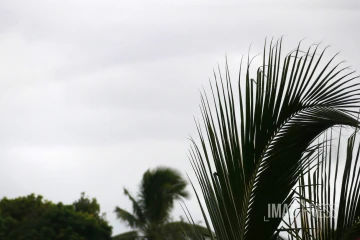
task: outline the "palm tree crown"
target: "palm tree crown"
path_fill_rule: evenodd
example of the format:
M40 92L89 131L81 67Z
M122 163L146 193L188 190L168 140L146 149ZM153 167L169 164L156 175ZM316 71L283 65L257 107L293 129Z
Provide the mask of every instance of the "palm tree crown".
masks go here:
M159 239L159 234L161 230L161 226L168 222L170 217L170 213L174 205L174 201L180 198L187 198L189 195L185 189L188 184L176 170L169 168L155 168L157 169L145 171L140 185L140 189L137 200L132 196L126 188L124 188L124 194L129 198L133 205L133 214L130 213L123 209L116 207L115 211L118 218L128 224L132 228L140 230L149 239Z

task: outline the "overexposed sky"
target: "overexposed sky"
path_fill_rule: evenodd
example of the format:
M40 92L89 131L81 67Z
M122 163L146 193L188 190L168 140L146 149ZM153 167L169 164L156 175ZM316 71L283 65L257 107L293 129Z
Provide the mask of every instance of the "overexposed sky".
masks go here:
M0 8L0 196L15 197L32 193L40 194L51 201L69 203L80 197L80 192L85 191L89 196L97 198L114 229L114 235L128 229L117 221L113 210L116 205L131 210L131 204L123 194L123 186L127 187L135 194L143 172L160 165L174 167L183 172L193 173L187 159L188 135L197 135L192 116L200 116L198 108L200 87L207 86L214 66L223 63L226 53L232 66L237 66L242 54L246 54L251 43L254 56L261 51L265 38L285 36L285 45L290 51L298 41L306 37L305 44L321 41L326 45L332 45L330 52L341 51L339 59L345 59L355 69L360 69L360 4L356 0L320 1L316 0L298 1L257 1L143 0L124 1L96 0L1 0ZM196 221L201 219L201 213L194 196L187 203ZM181 207L176 207L173 217L178 218L182 213ZM237 67L232 67L232 72L236 77Z

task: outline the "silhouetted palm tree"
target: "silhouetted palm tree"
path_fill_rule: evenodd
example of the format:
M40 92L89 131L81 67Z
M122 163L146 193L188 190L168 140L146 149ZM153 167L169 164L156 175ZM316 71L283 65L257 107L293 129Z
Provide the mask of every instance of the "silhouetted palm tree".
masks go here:
M140 186L138 197L134 198L125 187L124 190L124 194L129 198L133 205L133 213L130 213L122 208L116 207L115 211L119 219L128 224L131 228L139 230L148 240L161 239L161 227L170 220L170 213L173 208L175 199L186 198L190 195L188 193L185 189L188 184L176 170L169 168L158 168L153 170L149 170L144 173Z

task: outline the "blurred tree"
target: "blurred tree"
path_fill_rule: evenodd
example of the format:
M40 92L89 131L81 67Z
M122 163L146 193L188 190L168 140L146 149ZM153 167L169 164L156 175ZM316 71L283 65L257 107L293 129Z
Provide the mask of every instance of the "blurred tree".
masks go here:
M153 170L149 170L144 173L140 186L140 189L137 200L132 196L126 188L124 188L124 194L131 200L133 207L133 214L121 208L116 207L115 211L119 219L128 224L131 228L139 230L148 240L162 239L161 227L170 221L170 213L173 207L174 201L182 197L187 198L189 195L185 189L188 184L176 170L169 168L158 168Z
M61 203L55 204L48 201L43 201L43 197L32 194L25 197L21 197L14 199L3 198L0 202L0 239L5 240L18 240L22 239L33 240L96 240L106 240L111 239L112 228L105 219L99 216L100 208L95 199L91 200L85 198L83 193L81 198L72 205L65 205ZM81 210L76 211L76 205L82 206ZM87 202L90 203L87 207Z
M80 199L74 202L73 205L76 212L80 212L92 214L95 216L99 217L100 211L100 206L97 201L96 198L92 198L90 201L89 197L85 197L85 193L83 192L82 191Z

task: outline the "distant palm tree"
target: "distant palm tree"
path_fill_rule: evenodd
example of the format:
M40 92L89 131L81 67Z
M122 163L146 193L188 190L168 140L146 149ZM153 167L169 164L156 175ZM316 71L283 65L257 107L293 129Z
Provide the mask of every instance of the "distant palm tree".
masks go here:
M137 198L133 197L125 187L124 190L124 194L129 198L133 205L133 214L119 207L116 207L115 211L119 219L128 224L131 228L139 230L148 240L156 240L161 239L161 227L170 220L170 213L173 208L175 199L186 198L190 195L188 193L185 189L188 184L176 170L169 168L155 168L157 169L145 171L140 186L140 190Z
M204 93L201 98L201 107L204 127L197 123L200 141L194 141L189 154L202 191L206 206L200 205L208 228L212 224L218 240L255 240L280 239L278 232L286 231L291 239L354 239L360 232L360 170L357 156L352 157L356 136L350 137L346 159L331 152L330 134L324 131L340 125L358 128L357 111L360 106L360 84L348 67L342 67L342 62L333 65L334 56L328 61L322 62L325 50L319 52L319 44L312 45L304 52L299 45L283 57L281 40L264 47L261 65L253 75L249 72L252 59L248 58L245 72L239 74L238 92L234 93L227 64L224 74L216 73L210 97ZM284 221L282 217L268 218L268 204L278 204L287 205L295 201L317 204L334 204L338 199L340 208L337 219L328 220L324 218L313 220L311 213L302 213L295 222ZM338 172L339 160L346 163L344 170ZM341 191L335 188L340 181ZM333 158L338 161L331 165Z

